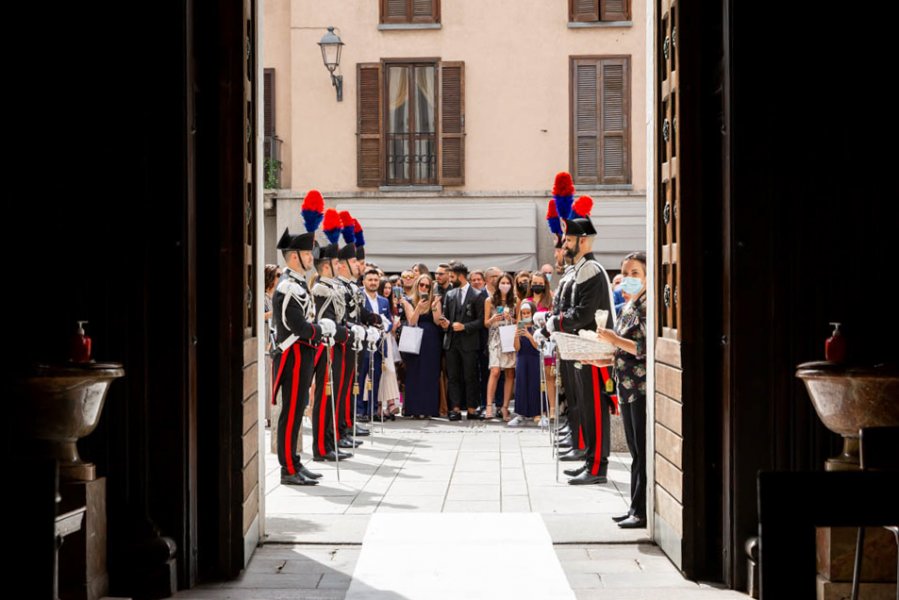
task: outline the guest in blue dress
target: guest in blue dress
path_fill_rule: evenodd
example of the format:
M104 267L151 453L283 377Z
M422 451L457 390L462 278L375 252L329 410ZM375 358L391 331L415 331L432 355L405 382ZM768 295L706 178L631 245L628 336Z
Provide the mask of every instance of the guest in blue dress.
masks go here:
M517 358L515 374L515 402L514 411L520 418L539 418L541 414L540 372L542 368L542 362L538 345L533 336L533 315L536 311L534 304L528 300L521 302L519 309L520 318L514 344L517 352ZM522 424L521 419L515 419L509 424L515 426Z
M420 350L418 354L403 352L401 354L406 369L405 378L404 415L419 418L439 415L439 381L443 331L438 324L442 316L440 299L433 294L433 282L429 275L424 274L419 276L413 288L411 296L402 300L407 322L405 326L417 326L423 330Z

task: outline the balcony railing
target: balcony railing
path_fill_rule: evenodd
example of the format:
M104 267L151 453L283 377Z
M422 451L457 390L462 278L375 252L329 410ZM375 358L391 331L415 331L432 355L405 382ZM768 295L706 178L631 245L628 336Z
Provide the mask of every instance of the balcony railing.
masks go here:
M264 189L282 189L281 177L282 169L281 152L282 140L276 136L265 136L264 141Z

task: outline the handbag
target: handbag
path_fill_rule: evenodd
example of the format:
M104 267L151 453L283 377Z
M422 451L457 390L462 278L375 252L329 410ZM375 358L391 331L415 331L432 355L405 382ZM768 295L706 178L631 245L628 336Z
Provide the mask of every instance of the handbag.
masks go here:
M422 340L423 332L422 328L409 325L406 325L401 332L398 351L413 354L419 354Z

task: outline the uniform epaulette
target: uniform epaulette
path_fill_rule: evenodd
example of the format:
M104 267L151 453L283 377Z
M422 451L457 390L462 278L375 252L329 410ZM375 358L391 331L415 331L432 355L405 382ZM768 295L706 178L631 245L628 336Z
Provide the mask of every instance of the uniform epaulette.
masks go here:
M602 272L601 267L597 261L593 260L588 260L578 268L576 275L576 282L580 284L593 277L594 277Z

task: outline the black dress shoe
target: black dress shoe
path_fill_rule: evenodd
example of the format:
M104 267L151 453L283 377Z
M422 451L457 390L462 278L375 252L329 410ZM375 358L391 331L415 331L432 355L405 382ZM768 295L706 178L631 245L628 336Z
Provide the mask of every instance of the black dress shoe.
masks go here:
M319 483L316 479L307 477L299 472L291 475L282 476L280 481L282 485L294 485L307 486L316 485Z
M581 466L581 467L573 469L567 469L563 471L564 475L571 477L575 477L579 475L585 471L587 467L586 465Z
M571 461L584 461L586 458L586 453L582 450L575 449L567 453L559 455L559 460L568 462Z
M370 417L367 415L358 415L357 417L357 421L359 422L366 423L370 422Z
M311 471L307 468L305 466L301 465L298 471L304 476L311 479L318 479L322 477L322 473L316 473Z
M583 485L602 484L607 483L607 476L592 475L585 470L584 472L568 481L569 484L574 485ZM620 522L618 526L621 526Z
M449 422L450 421L461 421L462 417L461 413L459 412L451 412L448 417Z
M357 425L355 431L354 436L357 437L362 437L369 436L371 431L367 428L362 427Z
M341 452L336 452L333 450L328 453L324 455L318 456L314 456L313 460L317 462L327 461L332 462L338 460L344 460L351 457L352 454Z
M344 438L338 441L338 448L353 448L357 447L362 444L362 442L348 439Z
M625 529L638 528L646 528L646 519L637 517L634 514L625 519L618 523L619 528Z
M466 414L466 419L471 421L478 420L482 420L484 419L483 415L479 414L475 412L470 412Z
M626 520L632 516L629 512L626 514L617 516L613 516L611 519L617 523L619 523Z
M569 448L573 447L573 439L569 436L559 438L558 447L563 448Z

